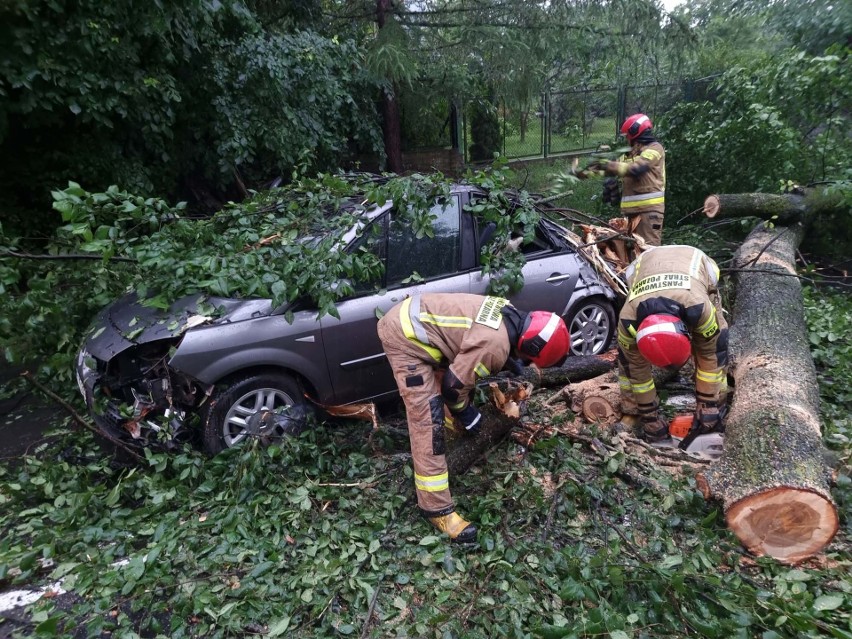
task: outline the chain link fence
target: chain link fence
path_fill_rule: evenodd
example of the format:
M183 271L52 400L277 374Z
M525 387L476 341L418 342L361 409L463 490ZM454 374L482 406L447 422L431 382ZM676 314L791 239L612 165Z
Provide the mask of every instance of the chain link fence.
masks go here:
M510 159L542 157L595 150L602 144L612 143L616 138L620 124L631 113L644 112L654 120L680 102L694 101L706 95L709 84L705 81L684 81L679 83L579 89L562 91L547 91L526 104L518 104L499 98L489 101L482 100L469 103L460 111L462 139L460 145L464 150L465 162L489 161L496 151Z

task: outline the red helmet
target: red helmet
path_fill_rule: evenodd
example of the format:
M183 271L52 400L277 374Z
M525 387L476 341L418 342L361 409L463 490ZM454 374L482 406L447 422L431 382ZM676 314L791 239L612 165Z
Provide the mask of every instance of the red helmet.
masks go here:
M684 323L678 317L664 314L655 314L647 317L640 323L637 335L637 346L643 357L652 364L658 367L683 366L689 358L691 353L691 344L689 334Z
M558 364L566 358L570 344L570 336L567 328L562 318L552 312L534 311L528 314L523 331L518 341L517 347L521 354L538 366L544 368Z
M622 125L620 129L621 134L625 135L630 143L644 132L652 128L652 122L648 116L644 114L638 113L627 118Z

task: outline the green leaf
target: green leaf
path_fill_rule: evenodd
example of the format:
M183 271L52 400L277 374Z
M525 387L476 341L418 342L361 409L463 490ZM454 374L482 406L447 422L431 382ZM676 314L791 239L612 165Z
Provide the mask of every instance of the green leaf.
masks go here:
M291 620L291 616L285 616L275 622L271 625L267 634L268 637L275 637L282 636L286 632L290 625Z
M53 616L55 617L50 617L36 626L35 630L37 635L42 636L56 636L58 632L58 623L61 617Z
M845 599L843 595L839 594L833 594L829 595L822 595L816 598L812 606L815 611L828 611L837 609L843 604Z

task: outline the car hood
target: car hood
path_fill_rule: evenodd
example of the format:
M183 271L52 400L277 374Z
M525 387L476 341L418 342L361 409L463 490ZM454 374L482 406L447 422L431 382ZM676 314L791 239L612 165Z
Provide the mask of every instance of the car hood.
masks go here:
M129 348L160 340L176 338L196 326L235 322L270 315L272 311L271 299L252 299L244 300L215 297L198 294L180 298L167 309L161 309L144 306L134 292L124 296L100 312L87 332L84 344L85 350L94 357L106 361Z

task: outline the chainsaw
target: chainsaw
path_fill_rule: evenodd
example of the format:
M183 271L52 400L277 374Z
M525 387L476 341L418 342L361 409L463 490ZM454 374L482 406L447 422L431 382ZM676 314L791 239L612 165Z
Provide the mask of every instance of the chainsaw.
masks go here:
M692 414L681 414L674 417L669 424L670 442L663 444L672 447L676 447L693 456L703 459L718 459L722 454L724 438L723 429L706 430L698 425L693 425L695 420Z

